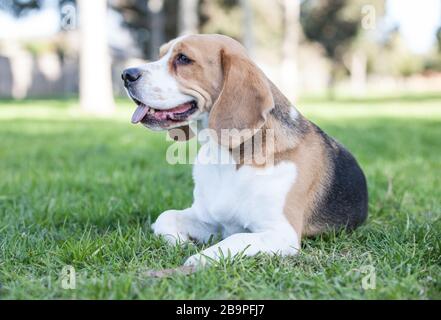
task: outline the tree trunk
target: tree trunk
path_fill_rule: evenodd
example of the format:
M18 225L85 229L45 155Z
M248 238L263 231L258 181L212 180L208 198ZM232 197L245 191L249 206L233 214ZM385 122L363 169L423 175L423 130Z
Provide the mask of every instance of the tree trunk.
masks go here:
M254 44L253 21L253 14L252 7L250 3L250 0L240 0L240 4L242 12L243 18L242 17L243 33L243 44L244 46L247 50L250 56L253 57L254 55Z
M300 29L299 14L300 16L300 0L283 0L284 20L284 33L282 49L281 77L283 93L293 102L297 98L297 94L299 81L299 75L297 62L298 56L298 48Z
M164 10L164 0L148 0L148 8L150 27L151 36L150 41L150 48L149 57L154 60L159 56L159 49L162 44L166 41L165 36L165 18L163 8Z
M353 53L351 63L351 85L353 93L357 95L361 95L365 93L366 89L367 69L367 58L365 53L361 50L357 50L357 51Z
M330 76L329 78L327 92L328 100L333 101L335 100L335 89L337 77L337 70L338 66L334 63L331 67Z
M80 104L82 109L88 112L96 114L108 114L113 112L115 107L112 90L111 62L107 40L107 26L106 22L107 10L106 0L78 0L78 5L80 21L80 41L81 45L80 54Z
M178 24L179 30L179 34L181 35L194 34L198 33L199 24L198 5L199 0L179 0Z

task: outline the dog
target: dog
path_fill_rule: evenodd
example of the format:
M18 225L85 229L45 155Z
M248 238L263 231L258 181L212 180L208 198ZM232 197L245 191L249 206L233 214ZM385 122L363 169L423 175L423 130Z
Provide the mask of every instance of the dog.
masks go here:
M239 254L251 256L259 253L276 254L284 256L298 254L302 237L315 236L331 230L345 229L353 230L366 220L368 208L368 196L365 176L354 157L340 144L303 116L253 62L242 45L234 39L221 35L189 35L172 40L160 48L159 60L134 68L124 70L122 76L126 90L138 107L132 117L132 124L141 123L151 130L167 130L175 140L187 140L204 128L210 130L209 138L203 143L193 165L194 201L191 207L183 210L169 210L162 213L152 226L154 233L164 237L171 245L192 240L205 243L219 235L221 241L190 257L184 262L185 266L199 266ZM206 163L203 158L214 153L228 159L227 163ZM251 147L251 160L246 161L244 145L255 140L261 141ZM225 139L220 138L226 129L229 133ZM258 153L262 155L258 161L252 157Z

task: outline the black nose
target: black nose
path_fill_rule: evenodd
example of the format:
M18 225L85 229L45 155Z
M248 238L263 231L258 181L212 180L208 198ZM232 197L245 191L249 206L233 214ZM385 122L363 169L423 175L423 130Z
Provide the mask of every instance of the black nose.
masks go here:
M128 85L130 83L134 82L140 78L142 74L141 70L137 68L129 68L125 70L124 70L122 74L122 78L125 84L126 85Z

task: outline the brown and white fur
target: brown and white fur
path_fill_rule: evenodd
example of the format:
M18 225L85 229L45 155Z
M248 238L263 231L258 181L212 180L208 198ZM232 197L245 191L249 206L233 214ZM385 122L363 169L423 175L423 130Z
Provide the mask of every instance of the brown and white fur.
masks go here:
M348 228L353 229L361 224L367 217L367 189L364 174L353 157L344 147L302 116L299 112L249 58L241 45L231 38L220 35L193 35L175 39L162 47L158 61L124 71L123 77L128 93L139 106L131 120L154 130L169 130L169 134L178 137L175 129L183 129L186 134L181 138L189 139L193 132L207 127L220 135L223 129L252 129L264 136L259 151L263 151L263 163L244 162L242 148L246 142L256 136L233 136L226 142L215 137L204 141L194 164L193 175L195 184L193 206L183 210L169 210L161 214L152 226L155 234L164 236L170 243L192 240L206 242L213 236L220 235L224 240L187 259L185 265L198 265L218 260L223 256L234 256L239 253L254 255L259 252L293 255L299 252L301 237L317 235L332 229ZM201 159L214 151L228 158L229 162L205 164ZM265 136L268 129L273 133L272 140Z

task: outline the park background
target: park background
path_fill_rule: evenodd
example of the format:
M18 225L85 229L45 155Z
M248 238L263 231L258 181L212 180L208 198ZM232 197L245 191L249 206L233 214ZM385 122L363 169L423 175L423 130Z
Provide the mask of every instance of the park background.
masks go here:
M246 298L330 299L334 298L441 299L441 200L441 0L404 1L394 0L88 0L0 0L0 298ZM354 233L338 233L305 240L300 256L281 259L263 256L222 263L192 275L157 278L151 276L151 270L176 267L203 246L169 247L150 233L149 225L164 209L189 207L192 199L191 167L185 165L169 166L164 158L168 144L163 133L155 133L130 125L130 116L135 106L125 96L120 77L122 69L157 58L160 45L177 36L191 33L223 33L242 42L253 59L307 117L348 147L359 161L367 176L370 198L368 222ZM63 287L63 271L75 270L75 290Z

